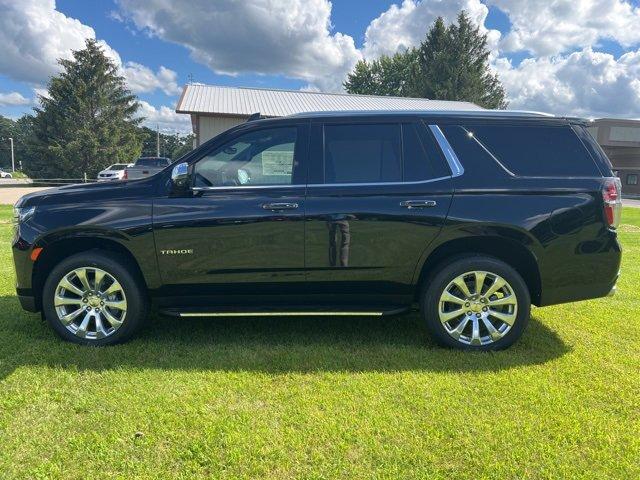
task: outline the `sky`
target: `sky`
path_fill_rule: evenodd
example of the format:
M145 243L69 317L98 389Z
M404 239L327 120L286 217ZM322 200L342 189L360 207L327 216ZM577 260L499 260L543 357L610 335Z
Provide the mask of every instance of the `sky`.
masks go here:
M117 0L0 0L0 114L14 119L33 110L50 77L60 72L57 60L82 47L87 38L95 38L118 67L129 87L140 99L140 112L147 125L169 132L190 133L189 116L174 113L183 86L190 81L218 85L340 92L346 76L359 59L370 60L418 45L438 15L448 22L454 21L459 11L464 9L487 36L491 51L490 64L506 88L510 109L532 110L572 116L640 118L640 0L333 0Z

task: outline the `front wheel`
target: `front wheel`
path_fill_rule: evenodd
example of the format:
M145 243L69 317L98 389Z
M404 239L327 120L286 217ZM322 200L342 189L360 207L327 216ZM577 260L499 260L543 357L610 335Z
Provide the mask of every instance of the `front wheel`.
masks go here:
M53 329L65 340L86 345L107 345L123 342L129 339L142 324L146 316L147 302L145 293L137 276L125 266L127 262L115 254L93 250L74 255L62 261L52 269L45 283L43 293L43 310L46 319Z
M441 268L430 280L423 291L421 301L421 309L426 321L427 327L437 342L445 346L462 349L475 350L498 350L510 347L522 334L530 317L530 296L527 286L517 271L505 263L495 258L483 256L472 256L461 258Z

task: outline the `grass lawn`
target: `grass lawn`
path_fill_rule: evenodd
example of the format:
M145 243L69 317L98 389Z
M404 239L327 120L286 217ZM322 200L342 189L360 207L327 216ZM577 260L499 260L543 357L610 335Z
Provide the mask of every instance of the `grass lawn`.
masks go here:
M22 312L14 295L14 277L10 253L10 208L0 210L0 479L45 478L305 478L431 478L516 478L640 478L640 209L624 209L621 236L625 251L622 277L616 297L533 310L533 318L521 341L508 351L487 354L463 353L437 348L423 330L417 313L390 319L339 318L183 319L156 318L131 344L106 348L84 348L59 341L35 315Z

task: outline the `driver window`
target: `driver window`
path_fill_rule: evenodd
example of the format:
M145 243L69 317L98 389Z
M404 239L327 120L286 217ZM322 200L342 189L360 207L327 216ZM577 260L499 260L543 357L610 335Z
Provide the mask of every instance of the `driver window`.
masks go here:
M282 127L253 131L240 136L226 144L211 152L196 163L195 168L195 187L224 186L262 185L285 185L292 184L295 145L297 133L297 127Z

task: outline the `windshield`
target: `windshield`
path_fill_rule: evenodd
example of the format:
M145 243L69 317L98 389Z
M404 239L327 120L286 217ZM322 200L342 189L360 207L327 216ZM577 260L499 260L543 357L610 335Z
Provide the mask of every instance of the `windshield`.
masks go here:
M169 160L164 158L141 158L137 160L135 166L157 167L164 167L169 164Z
M124 170L127 166L127 164L114 164L107 169L110 170L115 171Z

